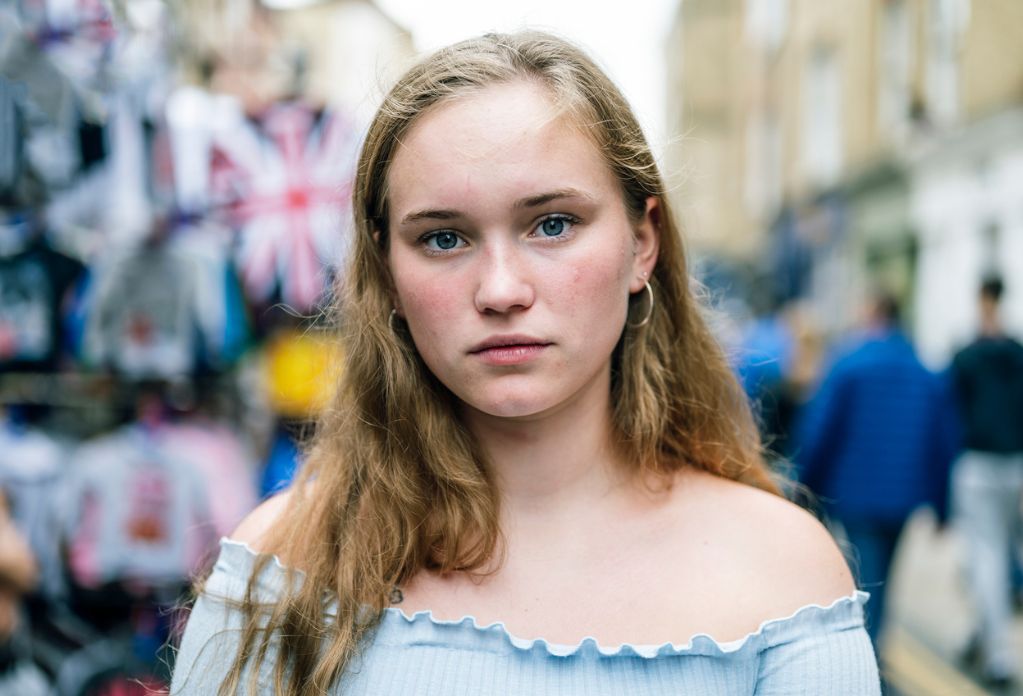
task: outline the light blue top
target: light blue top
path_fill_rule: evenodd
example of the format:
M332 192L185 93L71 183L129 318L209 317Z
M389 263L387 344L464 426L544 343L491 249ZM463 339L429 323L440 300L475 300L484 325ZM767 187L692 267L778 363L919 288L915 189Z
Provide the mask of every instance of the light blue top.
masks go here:
M360 661L348 670L335 693L347 695L419 695L492 694L613 696L738 695L878 696L880 690L876 658L864 627L863 606L869 595L860 591L826 606L809 605L784 618L768 621L744 638L720 644L705 634L695 635L685 644L601 646L591 637L575 645L554 645L542 639L526 640L511 635L501 623L480 626L473 617L444 622L423 611L409 617L398 608L388 608ZM192 612L177 659L171 694L214 695L237 652L241 615L223 599L242 599L257 555L244 544L224 539L215 568ZM272 602L284 585L284 569L274 561L267 564L260 575L254 599ZM272 694L273 651L259 674L259 694Z

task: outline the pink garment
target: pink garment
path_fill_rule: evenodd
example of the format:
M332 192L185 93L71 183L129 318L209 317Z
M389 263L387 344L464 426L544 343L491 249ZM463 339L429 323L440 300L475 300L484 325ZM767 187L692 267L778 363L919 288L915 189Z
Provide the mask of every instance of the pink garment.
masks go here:
M205 420L191 420L182 422L164 424L156 431L155 438L161 450L176 458L189 462L203 479L210 501L209 516L213 534L206 537L214 542L220 537L229 535L258 502L255 460L249 454L237 434L225 425ZM212 544L190 549L189 555L195 568L216 550Z

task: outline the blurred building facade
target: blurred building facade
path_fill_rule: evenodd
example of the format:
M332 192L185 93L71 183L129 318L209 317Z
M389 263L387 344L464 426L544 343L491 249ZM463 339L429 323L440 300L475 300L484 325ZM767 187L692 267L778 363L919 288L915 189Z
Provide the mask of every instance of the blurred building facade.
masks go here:
M728 259L769 277L779 298L806 297L828 330L841 331L854 315L853 309L870 286L882 285L903 299L926 358L939 363L973 331L975 289L982 273L998 270L1008 277L1008 325L1023 331L1023 250L1023 177L1019 177L1020 107L1023 97L1023 4L1010 0L867 0L853 4L836 0L682 0L667 49L669 129L681 135L665 157L671 170L688 174L675 189L699 254Z

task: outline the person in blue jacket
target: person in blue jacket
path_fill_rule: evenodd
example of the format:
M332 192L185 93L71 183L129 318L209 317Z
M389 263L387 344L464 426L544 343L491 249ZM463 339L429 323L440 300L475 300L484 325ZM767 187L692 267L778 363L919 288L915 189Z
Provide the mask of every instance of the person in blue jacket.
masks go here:
M851 547L853 566L861 585L873 595L867 609L867 627L875 645L883 627L886 583L900 533L908 517L920 506L932 505L941 521L946 518L949 468L957 450L954 405L941 377L925 369L899 325L899 306L894 297L880 292L871 300L866 313L866 329L838 352L815 394L801 412L795 458L801 481L818 496L824 513L842 525Z

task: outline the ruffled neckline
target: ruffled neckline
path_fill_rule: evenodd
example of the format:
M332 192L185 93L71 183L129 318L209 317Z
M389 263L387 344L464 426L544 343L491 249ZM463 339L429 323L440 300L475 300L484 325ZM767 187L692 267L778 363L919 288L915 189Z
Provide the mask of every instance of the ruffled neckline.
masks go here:
M864 606L871 595L857 589L850 595L837 598L828 605L808 604L783 617L763 621L756 630L737 640L719 642L707 633L694 634L687 642L646 645L624 643L614 646L602 645L593 637L586 637L573 644L553 643L543 638L525 639L512 634L503 622L481 623L471 614L456 620L439 619L428 609L408 615L399 607L386 607L376 637L376 642L391 646L441 645L488 652L525 653L563 658L575 657L652 659L684 655L729 656L752 653L814 633L833 632L862 628L864 620ZM240 600L259 554L246 544L226 538L221 539L221 554L206 587L208 592ZM258 592L276 594L283 583L287 569L275 555L264 568L257 584Z

